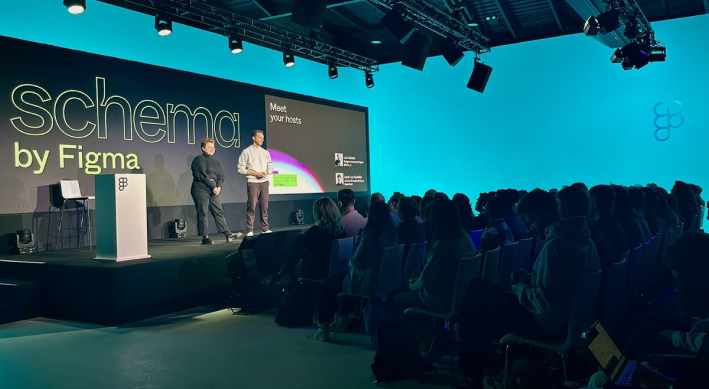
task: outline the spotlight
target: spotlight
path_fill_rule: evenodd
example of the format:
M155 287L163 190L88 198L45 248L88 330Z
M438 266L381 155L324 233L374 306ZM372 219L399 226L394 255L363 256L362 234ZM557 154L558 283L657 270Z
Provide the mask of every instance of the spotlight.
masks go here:
M301 225L305 224L304 217L304 211L299 209L297 209L292 212L291 223L293 225Z
M238 54L242 52L243 50L243 43L241 39L237 36L232 34L229 38L229 47L230 51L234 54Z
M612 56L611 57L611 62L614 63L619 64L617 63L622 63L625 57L621 49L616 49L616 50Z
M285 66L287 67L291 67L295 65L295 61L294 56L293 54L287 51L283 53L283 61Z
M155 16L155 28L160 36L167 36L171 34L172 32L172 21L169 19L164 18L159 16Z
M64 0L63 3L67 8L69 13L73 15L77 15L81 14L85 11L86 7L86 1L84 0Z
M28 229L16 230L16 238L17 252L20 254L29 254L35 252L35 238L33 233Z
M661 62L666 60L666 48L661 46L656 46L658 47L653 47L649 55L649 61L652 62Z
M610 10L601 14L597 17L592 16L587 19L584 26L584 34L587 36L594 36L599 33L604 34L611 32L620 27L619 13L615 10Z
M169 238L184 238L187 236L187 232L186 223L184 219L176 219L169 224Z
M643 48L637 43L634 42L622 48L622 51L628 61L637 69L641 68L649 63L649 58L648 49Z
M365 79L367 88L372 88L375 86L373 76L373 74L369 72L366 72L365 75Z
M328 67L328 74L330 79L335 79L339 76L337 67L333 64L331 62Z
M370 43L373 45L377 45L382 44L382 41L378 39L374 38L376 39L373 39Z

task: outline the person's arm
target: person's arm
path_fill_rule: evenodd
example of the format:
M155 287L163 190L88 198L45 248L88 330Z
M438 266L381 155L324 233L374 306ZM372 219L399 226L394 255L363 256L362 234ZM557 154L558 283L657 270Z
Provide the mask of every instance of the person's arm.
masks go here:
M260 173L248 168L249 161L252 157L250 154L249 147L248 149L243 150L239 158L237 167L238 173L247 176L253 176L257 178L261 178L263 177Z
M216 179L216 186L217 188L221 188L225 178L221 165L218 161L214 159L213 161L215 162L218 169L218 171Z
M542 314L550 312L554 310L559 300L567 297L568 290L567 285L570 281L568 268L569 264L568 258L562 258L553 246L543 251L535 265L536 271L532 286L520 282L512 286L512 291L518 296L520 304L534 314Z
M445 254L444 245L439 244L440 241L436 241L426 257L425 266L421 274L415 282L410 285L410 290L415 291L424 289L430 281L428 280L431 278L435 278L440 272L440 266L442 266L444 261L440 258Z
M210 178L207 173L207 166L206 159L202 156L198 156L192 161L191 168L194 178L203 183L213 191L216 186L216 182L211 179Z
M267 166L266 175L271 175L274 169L273 166L273 163L269 152L267 151L266 150Z
M371 233L365 233L362 237L360 242L351 260L352 266L355 268L363 268L366 264L369 258L376 254L377 237Z

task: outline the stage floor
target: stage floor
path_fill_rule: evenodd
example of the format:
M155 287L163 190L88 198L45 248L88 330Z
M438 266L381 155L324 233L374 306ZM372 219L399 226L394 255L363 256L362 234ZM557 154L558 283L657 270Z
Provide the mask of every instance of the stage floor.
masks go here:
M244 238L228 243L220 235L213 235L214 245L201 246L201 237L150 240L148 250L151 258L117 262L94 259L96 251L87 247L39 252L26 255L3 256L0 260L1 278L35 282L40 296L39 307L27 307L30 312L39 312L38 316L113 326L207 304L226 302L232 289L233 281L226 273L230 255L238 251ZM292 226L277 229L265 239L258 238L255 242L260 244L255 251L259 267L270 272L278 268L287 255L286 242L292 242L296 233L309 226Z

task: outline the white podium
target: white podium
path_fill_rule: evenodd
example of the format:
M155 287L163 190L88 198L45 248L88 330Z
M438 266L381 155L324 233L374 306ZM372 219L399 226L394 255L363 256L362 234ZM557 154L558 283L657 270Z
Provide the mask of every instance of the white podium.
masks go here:
M145 174L110 174L95 176L96 199L95 203L97 260L121 261L148 258L147 231L146 180Z

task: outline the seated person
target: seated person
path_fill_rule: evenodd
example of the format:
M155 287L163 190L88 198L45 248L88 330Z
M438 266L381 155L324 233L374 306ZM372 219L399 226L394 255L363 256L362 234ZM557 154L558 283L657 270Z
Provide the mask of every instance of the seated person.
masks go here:
M460 215L461 224L464 230L468 232L475 229L475 217L473 213L472 206L469 197L462 193L458 193L453 196L453 200L457 207Z
M404 244L404 260L401 266L404 266L407 258L409 250L412 244L426 242L426 236L424 227L416 221L416 213L418 205L416 201L411 197L404 197L399 200L397 208L399 217L401 219L401 223L396 228L397 237L399 244Z
M503 219L509 207L506 201L500 197L491 197L487 202L485 209L485 215L488 220L488 225L483 232L480 243L480 252L484 254L488 251L505 245L514 243L513 234Z
M459 258L475 256L476 251L467 233L463 230L455 204L450 200L437 200L432 204L431 219L433 234L433 246L426 258L426 264L420 276L416 280L411 280L410 291L397 295L393 302L393 307L394 314L402 314L405 309L411 307L416 307L441 313L446 312L450 309L458 266Z
M340 211L331 199L323 197L316 200L313 205L313 212L315 224L297 239L291 260L281 269L279 276L291 273L296 278L323 279L328 277L329 273L330 259L333 239L345 238L345 231L341 223Z
M356 236L359 232L365 226L366 222L365 218L355 209L355 193L350 189L343 189L338 192L338 201L342 214L342 224L345 230L347 237Z
M321 285L319 308L318 329L314 336L316 340L328 342L331 324L338 306L338 294L342 291L364 295L372 295L377 292L378 279L384 248L397 245L395 229L389 210L389 205L381 200L370 203L369 215L361 240L350 262L350 271L328 277ZM345 320L353 304L343 302L339 316L334 324L339 328L346 326Z
M471 282L463 302L460 314L460 330L461 342L460 357L461 387L483 388L483 374L487 361L486 351L491 342L497 341L508 332L531 338L566 338L569 316L578 281L584 272L595 272L601 268L595 246L590 239L590 232L584 218L561 220L554 195L538 189L529 193L520 201L517 211L546 241L533 268L532 278L529 283L519 282L512 286L512 293L505 292L502 288L485 280L476 279Z

